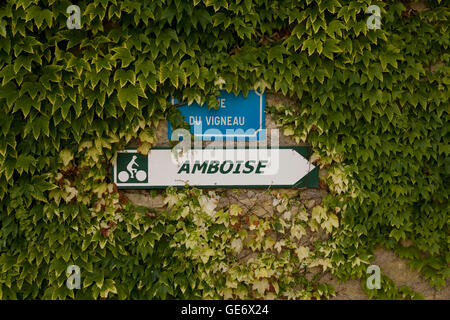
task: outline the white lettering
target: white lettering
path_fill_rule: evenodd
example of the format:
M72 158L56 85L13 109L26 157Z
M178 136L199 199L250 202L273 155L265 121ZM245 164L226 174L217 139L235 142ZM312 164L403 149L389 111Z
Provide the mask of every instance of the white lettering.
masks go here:
M215 307L201 307L192 306L189 304L188 303L188 307L182 307L181 314L186 315L208 315L210 318L213 317L214 311L215 311Z
M77 5L70 5L69 7L68 5L66 12L70 15L67 20L66 22L68 29L81 29L81 11L79 6Z

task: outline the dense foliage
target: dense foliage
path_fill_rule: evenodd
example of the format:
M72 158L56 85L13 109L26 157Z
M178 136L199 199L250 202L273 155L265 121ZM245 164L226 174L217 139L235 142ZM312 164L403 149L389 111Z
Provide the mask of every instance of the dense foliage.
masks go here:
M333 294L333 289L305 276L302 268L320 266L342 279L364 276L375 246L384 245L407 259L439 288L449 275L449 211L448 207L450 160L448 115L449 54L448 9L438 0L419 3L405 1L335 0L194 0L130 1L105 0L77 1L81 11L81 29L67 29L69 1L7 0L0 4L0 298L161 298L238 297L325 298ZM278 92L298 100L298 107L274 106L268 110L289 135L312 145L317 163L328 169L330 194L322 207L314 208L312 215L284 215L292 200L280 197L280 215L264 221L243 221L238 206L214 211L213 197L195 189L167 190L165 211L157 215L146 209L132 206L109 181L108 169L116 151L125 147L133 138L139 139L139 150L146 153L156 142L155 130L162 119L169 119L177 126L184 125L177 110L167 100L172 95L183 101L205 101L216 107L219 89L245 93L254 88ZM316 243L313 249L297 245L304 231L321 228L332 235L329 240ZM78 264L82 272L82 290L66 289L67 265ZM368 30L366 10L373 3L381 7L381 30ZM235 259L235 255L243 246L259 252L247 263ZM289 240L282 244L269 241L271 231L285 234ZM251 241L243 228L231 227L244 224L252 231ZM404 291L394 297L406 297L412 294Z

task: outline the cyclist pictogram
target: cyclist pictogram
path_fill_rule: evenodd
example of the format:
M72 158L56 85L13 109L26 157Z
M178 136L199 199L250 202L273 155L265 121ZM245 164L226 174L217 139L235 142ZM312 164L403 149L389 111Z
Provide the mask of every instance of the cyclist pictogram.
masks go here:
M123 183L128 182L130 181L128 180L137 180L138 182L142 182L146 180L147 176L147 171L146 173L147 168L142 166L141 164L145 164L145 161L140 164L138 160L138 156L135 154L130 154L132 159L128 161L126 166L123 170L118 173L118 180Z

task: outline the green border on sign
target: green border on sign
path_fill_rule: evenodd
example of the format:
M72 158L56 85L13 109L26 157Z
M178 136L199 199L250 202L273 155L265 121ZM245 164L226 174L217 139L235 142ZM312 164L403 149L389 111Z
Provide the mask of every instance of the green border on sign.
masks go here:
M184 188L187 186L202 189L222 188L229 189L239 188L244 189L255 188L259 189L274 188L319 188L319 180L318 176L319 168L316 167L307 174L307 175L298 180L294 185L224 185L226 186L219 185L197 186L190 185L176 186L120 186L116 184L117 188L122 190L156 189L165 189L169 187ZM282 146L273 149L290 149L294 150L308 160L310 159L311 153L311 147L307 146ZM149 150L169 150L174 148L172 147L165 147L161 146L152 148ZM114 183L114 178L113 174L114 170L114 164L110 169L111 179L111 183ZM242 148L234 147L234 149L257 149L257 147L246 147ZM138 148L128 147L124 150L132 150ZM192 148L195 149L205 149L203 148ZM269 145L267 148L271 149Z

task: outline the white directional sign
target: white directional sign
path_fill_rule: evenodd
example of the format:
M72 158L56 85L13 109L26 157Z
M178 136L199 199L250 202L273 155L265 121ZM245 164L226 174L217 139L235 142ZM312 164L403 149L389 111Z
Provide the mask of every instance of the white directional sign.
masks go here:
M178 153L170 148L152 148L148 155L141 155L134 149L119 152L113 167L113 182L120 188L130 189L143 188L164 188L168 186L183 186L188 185L202 187L293 187L318 187L318 169L308 161L306 157L309 153L309 147L283 147L274 149L243 148L227 149L192 149L184 153Z

